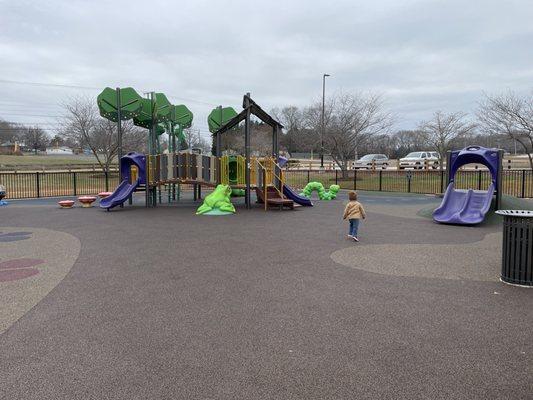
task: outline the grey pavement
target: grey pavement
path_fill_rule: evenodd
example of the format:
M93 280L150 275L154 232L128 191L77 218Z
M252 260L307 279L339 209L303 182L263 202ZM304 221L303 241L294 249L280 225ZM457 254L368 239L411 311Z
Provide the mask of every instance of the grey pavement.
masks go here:
M474 258L486 249L486 235L498 236L498 224L471 228L435 225L431 220L402 212L402 206L431 207L439 201L426 196L361 196L370 215L361 228L362 243L347 242L342 220L343 201L317 202L315 207L282 212L238 209L235 216L194 216L195 205L190 201L154 209L130 207L110 212L92 209L59 210L53 204L21 203L0 209L1 226L49 229L67 233L81 240L81 254L61 283L0 336L0 398L11 399L532 399L533 387L533 290L508 286L494 279L477 279L478 274L434 277L388 273L356 262L358 251L349 250L350 266L335 262L331 254L357 245L361 251L379 244L382 257L399 266L408 261L395 251L405 244L422 257L439 245L469 246ZM479 269L489 268L480 261Z

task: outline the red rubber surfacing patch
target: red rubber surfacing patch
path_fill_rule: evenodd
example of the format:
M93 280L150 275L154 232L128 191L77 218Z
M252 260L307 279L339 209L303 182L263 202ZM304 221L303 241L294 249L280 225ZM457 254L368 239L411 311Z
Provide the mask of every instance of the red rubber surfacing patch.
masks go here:
M41 259L22 258L20 259L13 259L0 262L0 282L4 282L13 281L24 279L38 274L39 271L35 266L45 263L45 260Z

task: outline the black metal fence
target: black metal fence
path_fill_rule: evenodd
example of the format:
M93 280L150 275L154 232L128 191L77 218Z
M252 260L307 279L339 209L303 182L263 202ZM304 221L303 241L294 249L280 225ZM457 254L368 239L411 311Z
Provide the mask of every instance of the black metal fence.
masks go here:
M119 179L118 172L86 171L70 171L68 172L34 172L0 173L0 184L6 186L7 196L8 199L17 199L47 197L66 196L72 196L92 194L96 194L103 191L113 190L119 183Z
M328 170L324 171L310 170L284 170L286 184L302 189L309 181L317 181L327 186L337 183L342 189L432 194L443 193L446 189L446 171L434 170L413 171L381 170L377 171L357 170L348 171ZM502 175L502 194L525 198L533 198L533 170L503 170ZM485 191L491 183L491 176L489 170L459 170L455 177L455 187L462 189L472 188Z
M446 188L446 176L444 171L435 170L419 171L403 171L390 170L368 171L341 171L331 170L327 171L307 170L285 170L284 174L286 183L301 190L309 181L318 181L325 185L338 184L344 189L396 192L430 194L443 193ZM24 172L16 173L0 172L0 185L6 186L8 199L16 199L94 194L103 191L113 190L119 183L119 176L117 171L106 173L99 171L71 171L67 172ZM503 170L502 175L502 194L525 198L533 198L533 170ZM490 185L491 177L488 170L462 170L457 172L455 180L457 188L472 188L481 190L486 189Z

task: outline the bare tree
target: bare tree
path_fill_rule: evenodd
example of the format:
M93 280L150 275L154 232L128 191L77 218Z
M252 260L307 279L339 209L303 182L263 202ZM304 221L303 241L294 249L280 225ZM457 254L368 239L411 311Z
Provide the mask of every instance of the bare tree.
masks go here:
M389 158L393 158L397 151L398 141L396 135L386 134L379 134L372 137L372 140L368 141L364 144L360 145L357 150L356 158L360 157L366 154L370 154L374 153L383 154L387 155Z
M490 134L499 134L504 133L513 140L520 144L523 149L528 156L531 168L533 169L533 95L520 97L510 91L508 93L497 96L490 96L486 95L484 99L480 104L477 115L482 127Z
M394 134L396 148L394 154L395 158L400 158L411 152L423 149L423 148L427 143L427 137L422 131L418 130L400 130Z
M320 151L322 139L324 140L325 153L327 150L327 142L326 135L331 124L334 112L336 96L331 96L326 102L324 106L324 137L321 136L322 130L322 101L317 101L303 110L304 126L303 135L299 135L298 146L308 151Z
M284 127L283 134L280 138L280 143L281 147L285 148L289 154L299 151L305 151L309 144L307 132L304 128L305 121L303 112L297 106L288 106L281 109L277 108L273 109L271 113Z
M327 149L330 153L333 159L345 174L348 168L348 162L355 157L358 148L364 144L376 135L388 132L393 123L393 119L391 115L384 111L383 102L381 96L373 94L342 94L336 96L332 102L331 113L326 121L326 131L325 140Z
M250 139L250 146L252 154L256 156L268 156L272 154L273 134L273 128L270 126L261 122L262 123L253 123L252 129L252 133ZM244 138L244 131L241 136Z
M22 125L6 121L0 119L0 144L7 142L9 143L17 141L22 141L27 128Z
M438 111L434 113L432 120L422 122L420 125L420 131L423 132L426 137L428 142L433 148L432 150L437 150L441 157L445 155L447 151L451 149L452 142L474 131L476 125L465 120L466 114L459 112L447 114L441 111ZM443 162L439 163L441 171L443 168Z
M42 129L38 127L28 127L24 133L23 138L26 148L32 149L36 155L38 150L45 150L49 142L49 138L46 132Z
M185 140L182 144L183 149L193 149L191 148L200 149L204 153L209 152L211 148L209 141L202 137L200 130L193 127L183 130Z
M82 148L89 148L104 171L108 171L112 163L115 159L118 153L118 132L116 123L100 117L98 111L95 100L91 98L82 97L78 97L63 105L67 113L62 121L61 136L67 140L71 140ZM132 151L144 151L146 142L147 131L134 126L132 121L124 121L122 124L123 147L125 152Z

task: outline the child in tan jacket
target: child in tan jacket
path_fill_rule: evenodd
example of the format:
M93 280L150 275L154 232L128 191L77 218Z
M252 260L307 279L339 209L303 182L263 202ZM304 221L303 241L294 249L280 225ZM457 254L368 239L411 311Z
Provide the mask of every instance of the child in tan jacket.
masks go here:
M349 229L348 238L350 238L357 242L359 241L357 236L360 219L365 219L366 215L365 211L361 203L357 201L357 192L353 191L348 192L349 197L349 201L344 211L343 219L348 219L350 224Z

